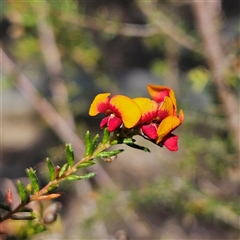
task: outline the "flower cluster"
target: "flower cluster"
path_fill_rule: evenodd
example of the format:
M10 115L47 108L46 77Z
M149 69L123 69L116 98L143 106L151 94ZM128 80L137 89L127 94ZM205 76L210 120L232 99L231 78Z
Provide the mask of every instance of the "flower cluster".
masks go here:
M132 99L123 95L118 95L110 97L110 93L102 93L97 95L90 106L89 113L90 116L94 116L102 112L105 116L100 123L100 127L103 128L107 127L109 132L113 132L121 130L124 130L124 133L129 133L128 138L138 134L160 146L164 146L171 151L175 151L178 150L178 136L171 133L184 121L184 115L182 109L177 115L177 105L174 91L168 87L148 84L147 89L152 99L148 98L140 97Z

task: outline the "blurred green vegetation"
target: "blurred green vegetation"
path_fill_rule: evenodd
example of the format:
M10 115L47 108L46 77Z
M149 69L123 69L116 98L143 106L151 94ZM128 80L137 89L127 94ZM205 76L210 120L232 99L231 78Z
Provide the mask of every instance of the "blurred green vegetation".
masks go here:
M194 21L189 4L171 1L157 1L155 11L166 20L166 24L172 23L174 27L169 34L161 30L153 34L145 35L149 28L157 29L153 22L148 22L151 16L147 16L138 1L114 1L108 2L67 0L69 1L44 1L40 2L30 1L2 1L1 29L1 47L18 65L22 73L26 75L46 99L54 105L54 92L51 86L54 77L50 75L43 52L41 39L48 41L49 36L53 35L53 42L60 57L61 66L60 74L67 93L66 106L73 116L78 134L83 137L87 129L100 133L98 118L92 120L88 116L88 107L96 93L103 92L120 93L131 92L134 96L135 88L125 89L130 80L133 86L143 86L142 95L146 94L145 83L149 82L160 85L168 85L175 90L178 102L178 109L182 108L185 114L185 121L176 133L180 136L179 150L178 154L168 153L162 149L156 150L154 162L161 162L157 167L167 169L162 175L144 171L144 164L151 165L147 158L143 163L138 163L138 150L129 153L129 159L120 158L112 163L118 165L117 161L122 161L122 169L129 168L129 172L113 170L105 162L101 164L121 190L107 189L97 182L90 182L92 194L89 199L96 202L95 211L79 221L80 213L75 212L76 224L71 227L81 239L88 238L93 239L97 237L96 222L104 221L109 236L113 238L117 231L123 229L130 238L142 238L133 226L134 218L130 218L133 213L139 215L140 222L147 226L149 237L156 239L172 239L170 235L162 235L161 231L170 219L180 228L186 239L239 239L239 217L240 213L239 202L240 189L239 156L230 133L225 115L205 60L204 51L198 50L202 44L193 23ZM239 28L239 16L231 13L238 5L231 5L224 1L218 22L228 65L224 74L226 83L239 98L239 68L240 64L239 53L239 35L236 34ZM62 155L59 141L53 138L44 152L54 159L58 159ZM140 69L144 70L149 78L124 80L125 73ZM14 74L3 76L3 92L8 92L14 89ZM66 202L66 208L61 216L64 223L69 206L77 203L67 194L61 201ZM42 20L49 26L48 35L42 36L39 28ZM143 164L142 170L135 173L132 164L137 165ZM187 43L189 39L194 39L188 47L181 45L181 39ZM146 26L138 37L136 33L142 26ZM27 163L36 164L35 159L29 159ZM152 172L156 171L156 165L152 165ZM27 151L37 151L30 146ZM65 186L64 191L74 191ZM129 34L126 29L134 26ZM6 155L6 163L11 155ZM128 161L136 161L129 166ZM142 185L137 185L138 177ZM136 183L136 187L126 183ZM49 127L48 134L53 134ZM42 124L38 128L45 129ZM13 116L16 109L12 108ZM160 15L165 11L167 15ZM49 58L54 57L49 53ZM19 235L15 239L21 239ZM84 201L79 202L84 205Z

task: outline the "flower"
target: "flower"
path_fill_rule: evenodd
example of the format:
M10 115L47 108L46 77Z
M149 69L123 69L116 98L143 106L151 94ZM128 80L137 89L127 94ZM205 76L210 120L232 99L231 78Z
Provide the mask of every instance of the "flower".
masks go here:
M171 151L175 151L178 150L178 136L171 133L184 121L184 115L182 109L177 116L177 105L174 91L170 88L165 86L160 86L149 84L147 87L149 93L152 99L148 98L140 97L132 99L123 95L118 95L110 97L110 93L102 93L97 95L94 99L89 110L89 115L94 116L102 112L105 116L100 123L100 127L103 128L107 127L109 132L113 132L118 129L118 133L116 136L124 138L132 138L134 135L139 134L143 137L160 146L164 146Z
M137 104L139 107L141 111L141 117L139 122L140 126L141 133L148 138L153 140L157 138L157 129L159 124L164 118L173 114L173 106L170 98L166 96L165 95L164 100L164 101L160 103L160 104L155 101L148 98L143 98L141 97L133 99Z
M163 119L163 120L159 125L157 131L157 133L156 144L163 145L171 151L177 151L178 149L178 136L171 133L183 122L184 118L184 115L182 110L180 110L179 116L169 116Z
M171 88L164 86L160 86L149 84L148 84L147 88L150 95L156 102L160 103L163 101L168 102L161 108L165 109L166 114L164 118L162 115L162 120L158 126L157 131L156 144L160 145L160 146L164 145L166 147L171 151L175 151L178 150L178 136L171 133L183 122L184 118L184 115L182 110L181 109L178 117L177 114L177 105L175 96L174 92ZM161 112L164 113L164 111Z
M141 133L151 139L155 139L157 136L157 124L152 121L157 118L158 104L154 101L148 98L139 97L134 99L133 99L139 107L141 112L141 117L139 121L139 125L140 127Z
M115 131L118 127L119 128L123 123L126 128L131 128L135 126L138 122L141 117L141 112L137 104L130 98L126 96L122 95L117 95L110 98L110 93L101 93L96 96L93 101L91 105L89 110L89 114L90 116L94 116L102 112L105 116L102 120L100 124L100 128L108 127L108 131L113 132L111 131Z

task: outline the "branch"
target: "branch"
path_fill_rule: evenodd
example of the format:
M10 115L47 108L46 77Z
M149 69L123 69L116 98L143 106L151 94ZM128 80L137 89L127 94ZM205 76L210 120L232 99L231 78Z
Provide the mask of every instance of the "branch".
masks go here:
M165 21L164 22L159 19L152 18L152 8L156 12L155 8L150 6L150 2L148 2L148 6L142 6L141 0L138 4L140 5L141 9L150 19L150 23L146 24L135 24L116 22L104 19L101 19L97 17L84 16L78 15L79 16L66 14L61 13L60 18L63 21L85 28L87 28L102 32L111 34L127 36L132 37L148 37L160 34L164 34L172 39L177 43L182 46L190 50L195 52L199 52L196 44L194 40L186 35L186 34L180 31L169 19L165 17Z
M164 34L170 38L178 44L192 51L199 53L201 53L201 52L197 43L195 39L189 36L184 32L177 27L173 20L170 19L170 17L165 15L157 6L154 2L148 1L147 2L143 1L137 1L138 4L141 10L147 17L151 24L155 26L158 30L157 34Z
M52 27L47 20L47 16L49 11L47 3L43 1L38 4L33 4L32 6L38 20L37 23L37 28L41 49L46 67L48 74L50 78L50 85L53 98L55 105L55 107L71 128L75 128L74 120L71 111L69 111L67 103L68 99L68 95L67 90L64 79L62 77L62 66L60 53L57 46L54 34Z
M220 100L222 103L223 109L226 116L230 132L233 136L237 151L240 153L239 132L239 120L240 106L237 97L224 80L224 73L226 69L227 63L227 59L223 52L222 48L220 44L220 40L217 31L214 19L208 7L208 2L203 0L202 1L192 0L192 6L196 20L196 25L203 42L205 56L212 76L213 82L215 84Z

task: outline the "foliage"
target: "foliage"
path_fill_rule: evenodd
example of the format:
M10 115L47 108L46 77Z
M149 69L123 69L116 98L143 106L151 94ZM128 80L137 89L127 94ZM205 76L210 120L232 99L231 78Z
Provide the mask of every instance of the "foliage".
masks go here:
M89 172L83 175L76 175L75 172L81 168L86 168L96 163L95 158L101 158L105 159L114 157L123 151L122 149L111 151L107 151L105 150L114 144L114 145L125 142L123 138L121 138L119 143L117 138L115 136L113 144L110 138L109 130L105 129L102 140L98 143L99 137L97 134L92 140L89 130L86 134L86 148L84 157L79 161L75 163L73 149L71 144L66 144L66 156L67 162L60 166L55 166L48 157L46 162L49 174L49 181L44 187L40 186L36 172L33 168L26 169L28 177L29 183L26 187L19 179L17 182L17 187L21 202L17 206L13 207L14 205L11 189L6 193L5 202L0 203L1 213L0 220L3 222L9 219L16 220L25 220L29 221L27 228L18 233L23 239L30 237L30 236L46 230L45 226L40 221L31 223L37 217L32 208L27 206L30 203L34 201L51 200L59 197L63 194L60 192L56 192L60 182L65 181L72 181L88 179L94 177L95 173L93 172ZM130 142L128 138L126 142Z

